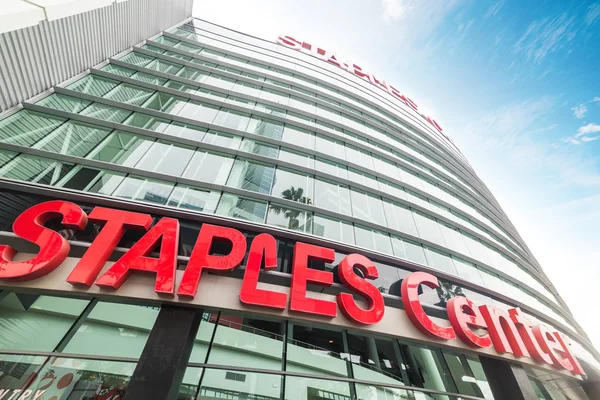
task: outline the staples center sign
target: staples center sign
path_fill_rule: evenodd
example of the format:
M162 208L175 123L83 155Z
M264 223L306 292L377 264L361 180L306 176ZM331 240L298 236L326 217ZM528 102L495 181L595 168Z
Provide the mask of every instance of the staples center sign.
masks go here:
M179 242L179 220L165 217L152 226L152 217L148 214L99 207L95 207L88 216L77 204L57 200L38 204L26 210L15 219L12 229L16 235L39 246L39 252L28 261L15 261L16 250L8 246L0 244L0 281L24 281L40 278L58 268L66 260L70 250L70 243L57 232L44 226L50 219L61 218L62 225L70 229L83 230L90 223L102 225L97 236L66 279L69 284L85 288L95 285L110 290L118 291L132 273L146 273L155 275L154 291L168 298L176 296L192 298L201 290L202 271L230 271L240 266L247 250L246 237L236 229L207 224L203 224L180 281L176 286L177 253ZM251 242L239 297L242 304L275 310L309 314L330 318L336 317L338 310L350 321L357 324L372 325L381 321L386 309L382 294L370 280L378 278L378 271L373 262L359 254L348 254L338 265L337 274L345 287L365 301L358 303L351 293L338 293L335 301L313 298L307 292L307 283L331 286L335 280L332 272L308 268L309 259L332 263L336 257L333 249L297 242L294 249L290 294L257 288L262 260L266 271L277 267L277 243L273 236L263 233L256 236ZM543 325L530 326L518 307L507 311L485 305L477 306L466 297L458 296L446 302L450 326L441 326L426 314L419 298L420 284L433 289L438 287L438 279L429 273L416 272L403 279L401 286L401 298L406 314L414 326L423 334L436 340L450 340L458 338L472 348L492 348L499 353L511 353L517 357L531 357L538 363L569 371L575 375L583 375L584 371L572 353L564 335ZM139 229L147 233L101 275L109 258L128 229ZM214 240L231 242L231 251L226 255L211 255L210 250ZM158 257L149 256L156 250Z
M419 110L418 105L412 100L400 92L397 88L383 80L368 72L358 65L350 62L344 62L331 52L306 42L298 40L288 35L278 37L276 42L281 45L292 49L305 52L325 61L335 65L359 77L384 90L401 101L417 113L434 127L448 140L453 143L451 139L443 133L441 126L432 118L423 114Z

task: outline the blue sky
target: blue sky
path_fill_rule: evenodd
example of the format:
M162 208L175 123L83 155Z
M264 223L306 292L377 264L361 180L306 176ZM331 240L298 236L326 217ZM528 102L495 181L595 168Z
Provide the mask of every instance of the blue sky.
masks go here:
M594 308L600 288L600 62L600 2L572 1L542 2L537 1L371 0L349 2L341 0L268 1L248 0L221 0L217 2L195 2L195 16L244 32L274 41L278 34L287 34L336 52L342 59L351 60L395 85L441 124L497 198L596 345L600 348L600 322Z

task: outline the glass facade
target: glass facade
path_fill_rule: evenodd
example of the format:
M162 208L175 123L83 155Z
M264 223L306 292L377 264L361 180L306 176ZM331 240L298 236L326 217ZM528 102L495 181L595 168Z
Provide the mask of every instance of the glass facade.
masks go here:
M333 272L350 249L368 256L376 264L380 276L373 282L390 303L399 300L401 280L413 271L426 270L440 276L439 290L425 289L420 296L428 311L444 318L444 305L453 295L464 295L478 302L504 309L520 306L529 320L551 325L573 339L582 356L595 361L590 343L491 194L479 180L460 152L432 127L360 79L313 58L194 19L150 39L130 50L0 116L0 181L16 186L25 183L40 190L36 196L9 189L1 194L0 233L7 232L20 211L53 193L86 195L85 211L93 209L93 199L155 206L155 220L166 211L184 216L192 213L197 219L182 222L179 256L189 257L203 218L253 227L244 233L249 241L264 229L277 233L279 277L289 277L295 241L317 241L337 250L335 262L312 267ZM348 329L308 325L285 319L266 320L255 314L228 314L218 309L203 316L179 395L181 399L227 398L232 399L493 399L478 357ZM67 392L86 398L101 393L123 396L161 306L111 303L94 298L65 298L5 291L0 292L0 388L18 388L31 378L30 389L61 382L56 398ZM540 399L554 399L547 382L530 370L529 376ZM71 232L68 239L90 243L94 233ZM129 248L136 236L125 236L119 246Z

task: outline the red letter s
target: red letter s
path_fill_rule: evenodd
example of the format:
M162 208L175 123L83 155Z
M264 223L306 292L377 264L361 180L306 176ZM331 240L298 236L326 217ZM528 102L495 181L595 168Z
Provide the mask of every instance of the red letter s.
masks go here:
M60 234L43 226L48 221L57 217L62 217L61 224L72 229L84 229L87 223L87 215L79 206L73 203L64 201L48 201L31 207L18 216L14 221L13 230L16 235L35 244L40 247L39 253L29 260L20 262L12 261L16 251L7 245L0 245L0 279L30 280L38 278L54 270L66 259L70 250L70 244Z
M383 318L385 307L383 297L377 288L357 275L354 270L355 267L359 269L367 279L374 279L378 278L378 272L376 266L367 258L358 254L350 254L343 259L338 268L338 275L343 284L350 289L357 292L367 299L368 309L364 310L357 305L352 294L346 293L339 293L337 296L337 302L343 314L349 319L355 322L363 324L374 324L378 322Z
M287 36L278 36L277 41L277 43L286 47L292 48L296 50L301 50L302 48L302 43L294 38L286 35Z

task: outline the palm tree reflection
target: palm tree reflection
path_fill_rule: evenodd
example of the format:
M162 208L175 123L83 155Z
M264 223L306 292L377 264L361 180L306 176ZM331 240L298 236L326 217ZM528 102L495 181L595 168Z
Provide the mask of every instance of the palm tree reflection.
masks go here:
M288 229L299 229L301 220L300 222L299 216L305 213L304 211L292 209L271 203L270 210L277 215L282 214L288 221ZM281 198L297 202L308 204L312 204L311 199L304 196L304 189L292 186L288 189L284 190L281 194Z

